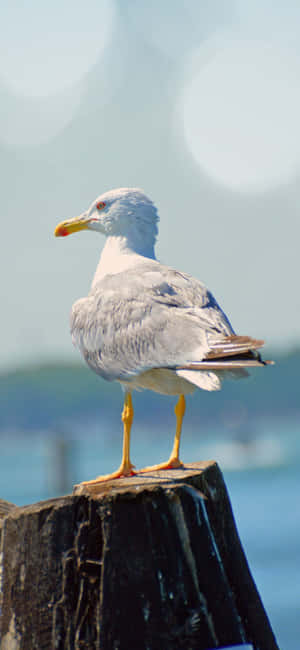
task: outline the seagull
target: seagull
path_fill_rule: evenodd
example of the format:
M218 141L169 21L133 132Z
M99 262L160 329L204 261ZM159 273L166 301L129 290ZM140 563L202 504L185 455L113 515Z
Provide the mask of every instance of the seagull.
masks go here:
M78 217L62 221L55 229L55 236L64 237L78 231L89 230L104 234L106 241L87 297L77 300L72 308L70 322L72 339L90 368L107 381L118 381L125 391L122 415L123 429L123 452L120 466L116 471L81 484L94 487L106 481L135 474L135 468L130 457L130 436L134 413L132 399L132 390L149 389L158 393L179 396L175 407L176 425L174 443L169 459L165 462L138 470L144 472L183 467L179 454L183 418L185 413L185 395L193 393L197 388L212 391L219 390L224 377L240 378L248 375L247 369L266 365L272 362L262 360L257 350L263 346L264 341L245 336L236 335L227 317L211 293L201 282L190 275L162 264L155 258L155 246L158 230L158 213L154 204L142 190L134 188L121 188L108 191L101 195Z

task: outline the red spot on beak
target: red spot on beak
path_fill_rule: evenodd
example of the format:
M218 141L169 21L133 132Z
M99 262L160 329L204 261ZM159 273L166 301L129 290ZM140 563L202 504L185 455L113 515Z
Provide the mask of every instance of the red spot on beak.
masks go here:
M64 237L68 236L70 234L68 230L68 229L63 226L61 226L58 230L57 228L56 234L57 236Z

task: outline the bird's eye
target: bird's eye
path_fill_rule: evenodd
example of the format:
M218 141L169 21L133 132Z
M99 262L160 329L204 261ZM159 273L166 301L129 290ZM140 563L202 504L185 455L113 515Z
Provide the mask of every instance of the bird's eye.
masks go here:
M104 202L99 202L96 204L96 208L99 210L102 210L106 205L106 203Z

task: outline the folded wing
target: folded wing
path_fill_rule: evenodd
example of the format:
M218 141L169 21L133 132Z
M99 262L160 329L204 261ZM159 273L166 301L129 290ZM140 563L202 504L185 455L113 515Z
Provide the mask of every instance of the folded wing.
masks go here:
M224 372L240 376L247 374L245 368L263 364L257 352L264 342L241 336L236 336L226 316L213 297L203 284L188 275L177 272L154 261L148 261L128 271L105 277L92 289L88 297L75 303L71 317L71 329L74 343L79 347L86 361L94 371L109 380L128 380L132 377L155 368L168 368L197 386L212 390L217 390Z

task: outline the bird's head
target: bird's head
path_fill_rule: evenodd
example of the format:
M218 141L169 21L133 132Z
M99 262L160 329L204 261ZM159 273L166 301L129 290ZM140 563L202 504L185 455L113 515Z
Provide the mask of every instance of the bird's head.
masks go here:
M55 236L59 236L63 237L81 230L94 230L109 236L117 236L137 240L146 240L155 242L157 231L158 214L154 205L141 190L134 188L121 188L106 192L98 197L90 206L89 208L78 217L66 220L59 223L55 230Z

